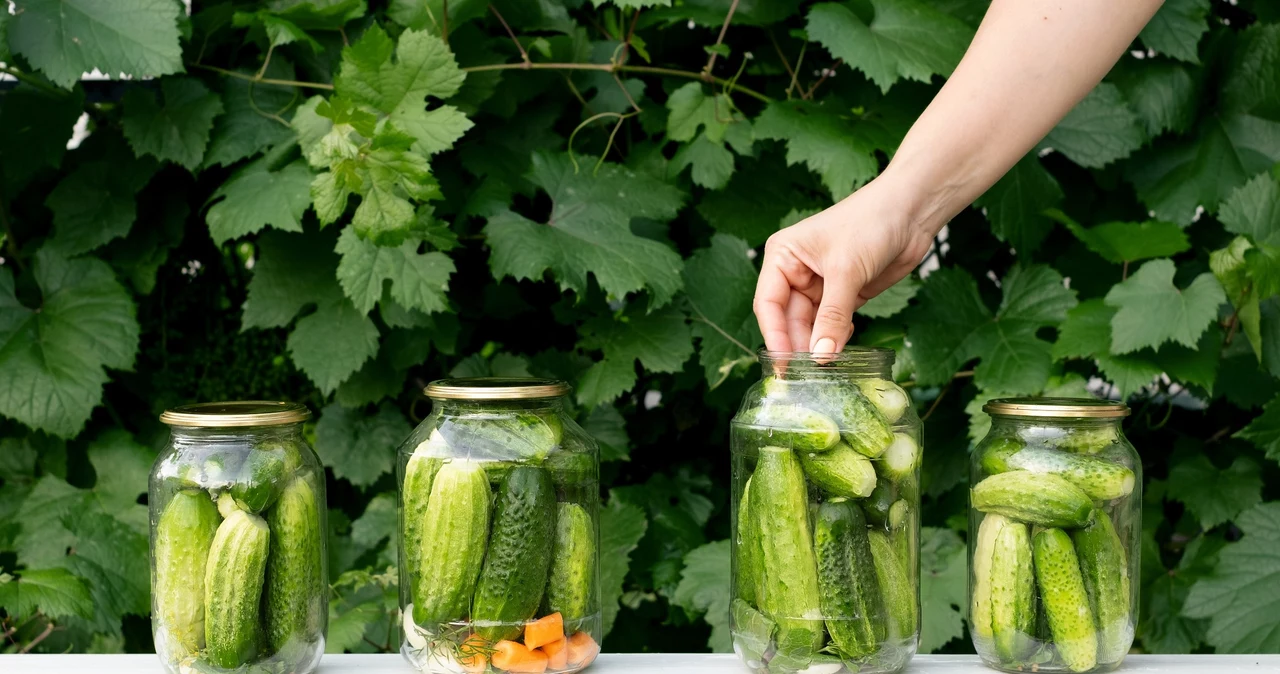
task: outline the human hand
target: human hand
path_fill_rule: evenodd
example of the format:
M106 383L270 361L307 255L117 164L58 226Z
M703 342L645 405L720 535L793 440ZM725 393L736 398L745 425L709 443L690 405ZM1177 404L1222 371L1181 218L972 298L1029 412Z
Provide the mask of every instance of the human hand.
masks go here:
M916 222L914 200L886 173L835 205L771 236L767 242L753 306L768 350L838 353L853 334L852 313L866 302L910 273L928 251L934 234L931 226Z

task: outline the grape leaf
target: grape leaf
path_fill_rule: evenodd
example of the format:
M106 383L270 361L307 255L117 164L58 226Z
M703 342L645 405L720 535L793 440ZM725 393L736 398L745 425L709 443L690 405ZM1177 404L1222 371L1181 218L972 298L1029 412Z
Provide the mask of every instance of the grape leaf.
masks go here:
M600 445L601 461L629 460L630 440L625 427L625 420L615 407L610 405L601 405L592 409L582 423L583 427Z
M1152 220L1139 223L1133 222L1110 222L1088 228L1059 212L1053 216L1060 221L1089 249L1110 262L1118 264L1148 259L1169 257L1190 249L1190 244L1185 232L1176 224Z
M131 370L140 338L134 303L106 264L94 258L65 259L41 248L34 257L34 279L43 296L43 303L36 311L19 303L11 270L0 266L0 377L6 382L0 389L0 412L29 426L63 437L72 437L80 431L101 398L102 386L107 380L106 368Z
M39 567L61 565L75 537L62 526L62 516L70 514L81 514L97 509L91 491L74 488L59 477L47 474L38 480L22 502L17 514L17 521L21 528L14 542L13 547L25 564Z
M1181 615L1187 597L1194 582L1212 572L1223 544L1222 539L1198 536L1189 543L1175 569L1166 569L1159 563L1160 551L1153 540L1146 540L1147 536L1145 531L1142 554L1144 560L1141 621L1138 629L1144 648L1152 652L1185 654L1193 652L1203 641L1208 627L1208 620L1187 618ZM1148 559L1157 562L1151 572L1155 577L1148 581Z
M1150 49L1190 63L1199 63L1197 48L1200 38L1208 29L1207 18L1210 7L1210 0L1167 0L1142 31L1139 36L1143 43Z
M688 615L704 614L705 620L713 628L707 644L713 653L730 653L733 649L729 626L730 580L730 540L721 540L705 544L690 551L684 557L680 580L671 601L685 610Z
M1274 619L1275 589L1280 587L1280 501L1257 505L1239 515L1234 521L1244 534L1241 540L1225 546L1212 573L1197 581L1192 587L1183 608L1183 615L1192 618L1209 618L1210 624L1206 638L1218 653L1245 653L1274 652L1280 650L1280 635Z
M412 430L400 412L390 403L381 405L375 414L367 415L361 410L351 410L333 402L324 408L316 425L315 449L324 464L332 469L335 477L346 479L358 487L369 487L383 475L393 470L395 450Z
M365 362L360 369L339 385L335 392L335 401L348 408L361 408L368 404L380 402L383 398L395 396L403 389L406 372L394 366L388 348L381 348L376 357Z
M583 376L583 384L579 387L578 398L580 405L593 406L609 402L635 385L636 378L634 366L637 359L646 370L654 372L678 372L694 351L692 335L683 313L670 307L645 313L642 307L630 309L617 319L607 316L590 319L581 329L583 336L578 345L585 350L601 350L605 359L591 366Z
M75 124L83 111L85 96L83 89L76 87L70 92L48 92L23 82L6 93L0 111L0 166L4 167L6 182L21 188L39 169L59 167ZM0 45L5 41L0 31ZM7 61L0 54L0 61ZM7 18L7 12L0 12Z
M1244 428L1235 434L1236 437L1250 441L1266 454L1268 458L1280 462L1280 396L1266 404L1261 415L1255 418Z
M351 524L351 538L354 543L370 550L385 541L394 541L398 531L398 496L393 492L385 492L374 496L369 502L361 516Z
M267 226L290 232L302 232L302 216L311 203L310 188L313 175L303 160L293 161L277 171L271 171L269 157L264 157L242 168L218 188L210 198L213 203L206 215L211 237L218 244L254 233Z
M948 529L925 527L920 531L920 594L921 628L919 651L926 653L935 651L963 634L962 612L965 606L968 577L965 546L957 533Z
M336 249L341 256L337 271L337 278L344 292L361 312L367 313L382 296L384 282L390 282L390 295L401 307L418 310L428 314L447 310L447 292L449 279L455 270L454 262L442 252L418 253L420 242L412 238L395 247L382 247L359 238L351 228L346 228L339 238Z
M704 194L695 208L719 232L741 238L753 247L763 244L769 236L781 228L788 213L792 209L801 188L792 181L781 161L765 161L745 160L743 166L733 174L725 189Z
M148 491L148 480L156 455L155 451L136 442L128 432L122 429L112 429L101 434L88 446L87 455L96 475L96 480L91 492L103 511L143 535L148 533L148 511L146 506L139 504L139 497Z
M293 22L275 15L267 10L259 10L255 12L244 12L238 11L234 13L232 22L235 27L244 27L261 28L270 46L275 47L295 43L304 43L311 47L314 52L318 53L324 50L323 46L299 26ZM257 32L251 31L251 35Z
M1239 327L1261 362L1264 344L1261 332L1261 305L1258 285L1251 276L1246 260L1246 254L1254 248L1246 237L1238 236L1225 248L1210 252L1209 260L1210 269L1223 287L1225 294L1235 309Z
M681 145L668 165L670 178L679 175L685 168L692 167L691 178L696 185L712 190L719 190L727 185L734 171L734 158L732 153L721 143L710 140L704 132L698 135L692 142Z
M688 142L694 139L701 128L706 138L716 143L724 142L727 127L741 116L735 114L730 100L723 94L706 95L700 82L690 82L673 91L665 104L669 111L666 134L668 139L681 142Z
M1053 221L1044 213L1047 209L1057 206L1063 200L1063 192L1057 181L1041 164L1034 152L1025 156L984 194L974 203L985 209L993 230L997 237L1007 242L1020 254L1029 255L1034 252L1052 227Z
M365 0L274 0L268 5L274 15L284 18L304 29L338 31L349 21L365 16L367 7Z
M51 618L77 616L86 619L92 619L94 608L88 588L83 580L62 568L23 570L19 578L6 581L0 575L0 608L4 608L10 617L19 620L31 616L38 611Z
M183 70L177 22L181 6L170 0L17 0L14 4L17 13L8 21L9 48L21 55L59 86L69 88L85 73L96 69L113 77L123 74L137 78L154 77L179 72Z
M809 38L825 47L833 57L842 59L849 65L862 71L885 93L899 78L928 82L933 74L949 76L963 55L974 35L974 30L959 20L917 0L871 0L875 17L869 24L846 5L831 3L818 4L810 8L806 21L806 29Z
M750 249L739 239L722 234L712 236L711 245L694 253L686 262L683 273L692 320L692 334L699 342L698 353L710 388L715 388L735 372L749 367L756 362L755 352L763 341L752 309L757 272L748 255Z
M861 132L859 126L842 117L832 107L799 101L777 101L769 105L754 122L755 138L785 141L787 146L787 164L792 165L803 163L820 176L824 185L835 200L841 199L878 174L879 165L874 155L875 147L871 139Z
M288 349L293 362L327 395L348 378L377 353L379 332L372 320L355 308L329 278L330 289L318 300L315 312L298 320L287 341Z
M465 77L444 42L436 36L424 31L406 30L395 44L376 23L352 45L343 49L342 61L338 76L334 78L335 93L354 102L371 106L383 113L391 114L403 105L422 106L427 95L445 99L457 92Z
M131 157L118 163L108 160L87 162L61 180L49 195L45 202L54 215L55 236L50 246L63 255L72 256L96 249L115 239L126 236L133 226L137 212L135 196L147 183L155 171L155 163L149 159L136 160Z
M202 167L228 166L292 139L295 134L289 124L281 122L281 117L291 108L296 97L296 90L291 87L249 82L236 77L225 77L222 81L222 100L224 112L215 119ZM278 57L271 61L265 74L266 78L291 80L295 78L294 69Z
M339 257L334 253L335 233L288 234L269 230L257 239L253 275L248 285L248 297L243 307L242 329L282 327L288 325L301 309L324 298L329 286L340 293L334 278Z
M75 512L62 515L61 524L72 536L68 553L59 563L75 575L87 580L95 610L92 622L94 630L111 634L121 634L121 620L125 615L146 616L150 614L150 572L147 536L134 530L104 512L93 510L86 512Z
M1116 312L1099 298L1084 301L1068 312L1066 320L1059 326L1059 337L1053 348L1053 357L1058 360L1069 358L1093 358L1105 377L1119 389L1119 399L1126 399L1132 393L1150 384L1163 370L1143 353L1112 355L1110 349L1112 340L1110 324Z
M873 298L869 300L858 309L857 313L870 318L887 318L897 314L907 307L910 300L916 296L920 287L920 283L914 276L907 276Z
M1262 407L1280 390L1280 384L1264 370L1260 368L1258 360L1251 352L1247 354L1227 355L1222 360L1214 382L1212 394L1214 398L1224 398L1232 404L1244 410L1251 410Z
M1129 108L1117 85L1102 82L1066 115L1041 143L1041 147L1050 147L1063 154L1076 163L1087 168L1100 168L1114 161L1128 156L1144 144L1146 137L1137 115Z
M203 160L214 118L223 112L222 102L218 95L210 91L196 78L164 78L160 83L164 104L159 105L152 91L139 87L130 88L124 96L121 126L130 145L138 156L150 155L161 161L171 161L193 171Z
M597 8L610 3L622 9L641 9L655 7L670 7L672 4L671 0L591 0L592 4Z
M1118 86L1143 125L1149 137L1155 137L1166 131L1185 132L1195 121L1201 87L1189 68L1179 63L1162 59L1147 59L1141 60L1123 59L1108 77Z
M665 221L674 217L684 199L676 188L621 166L605 163L594 176L584 171L576 172L567 156L536 153L530 180L547 192L553 206L547 223L539 224L509 211L490 218L484 230L491 249L490 266L495 277L537 280L549 269L563 289L585 295L590 272L606 293L620 298L631 292L648 289L654 300L653 309L666 304L680 288L681 257L663 243L634 235L630 230L631 218L640 217Z
M1226 299L1223 288L1211 273L1200 273L1186 289L1178 289L1173 283L1175 268L1173 261L1163 259L1146 262L1128 279L1114 286L1106 295L1105 302L1118 310L1112 321L1112 352L1119 354L1129 353L1144 347L1157 347L1169 340L1194 349L1200 336L1217 315L1218 308Z
M1218 217L1228 231L1243 235L1249 236L1255 244L1280 245L1280 180L1264 172L1233 191L1220 206Z
M1280 36L1280 24L1257 22L1240 32L1228 61L1222 69L1221 106L1226 110L1249 112L1273 120L1280 116Z
M1183 502L1198 519L1202 527L1207 530L1233 519L1242 512L1261 502L1262 479L1259 473L1260 468L1257 463L1247 457L1239 457L1227 468L1221 469L1216 466L1202 452L1187 456L1181 456L1172 461L1168 479L1168 496Z
M623 593L623 585L629 569L631 552L636 549L648 526L644 510L634 505L625 503L616 498L611 498L607 506L601 509L599 517L600 556L600 578L602 609L602 636L606 636L612 628L619 608L619 601Z
M460 110L450 105L443 105L431 110L426 110L420 106L416 107L406 103L392 113L390 120L400 129L414 137L415 141L410 148L424 156L430 156L449 149L474 125Z

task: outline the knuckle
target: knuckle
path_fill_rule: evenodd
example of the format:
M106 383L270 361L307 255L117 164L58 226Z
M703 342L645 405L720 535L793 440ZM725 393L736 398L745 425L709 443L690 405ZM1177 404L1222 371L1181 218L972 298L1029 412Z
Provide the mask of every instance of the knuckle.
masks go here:
M834 326L843 326L848 323L851 323L851 313L847 311L844 308L831 305L819 307L816 317L818 321L827 324Z

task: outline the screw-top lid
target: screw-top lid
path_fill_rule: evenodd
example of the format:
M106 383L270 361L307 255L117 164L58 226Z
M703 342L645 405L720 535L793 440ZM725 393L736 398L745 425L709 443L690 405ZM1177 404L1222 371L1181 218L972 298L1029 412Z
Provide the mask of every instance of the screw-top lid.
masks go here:
M1085 398L1025 397L993 399L983 406L983 411L993 415L1013 417L1061 418L1120 418L1130 415L1129 407L1120 401Z
M549 379L527 378L476 377L445 379L432 382L424 389L425 395L431 399L444 400L512 400L556 398L566 395L570 390L570 386L564 381Z
M223 427L243 427L284 425L302 422L310 418L311 414L306 406L298 403L275 401L227 401L184 405L168 410L160 415L160 421L171 426L216 428Z

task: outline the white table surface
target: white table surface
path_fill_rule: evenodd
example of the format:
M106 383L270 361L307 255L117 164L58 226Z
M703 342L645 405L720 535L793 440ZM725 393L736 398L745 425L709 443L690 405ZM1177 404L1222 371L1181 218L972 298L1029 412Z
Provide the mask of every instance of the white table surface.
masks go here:
M0 655L0 674L122 674L162 672L155 655L70 655ZM748 670L732 655L680 654L603 654L586 672L590 674L748 674ZM1126 660L1118 672L1140 672L1154 674L1175 674L1280 673L1280 655L1131 655ZM318 674L412 674L413 670L398 654L388 655L326 655L321 662ZM914 658L906 670L908 674L989 674L995 671L983 667L976 656L921 655Z

